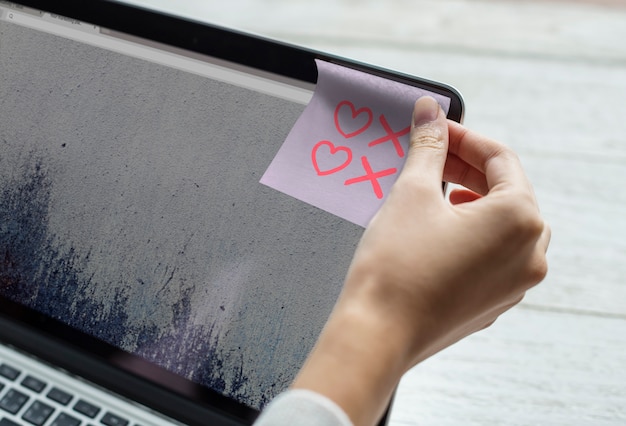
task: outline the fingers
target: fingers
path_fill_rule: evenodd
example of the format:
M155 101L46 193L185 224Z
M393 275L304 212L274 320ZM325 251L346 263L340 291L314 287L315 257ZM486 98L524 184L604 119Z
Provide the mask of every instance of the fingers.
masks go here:
M481 195L473 191L466 189L453 189L449 195L450 202L454 205L475 201L477 199L481 198Z
M449 152L485 176L486 183L489 190L501 186L509 187L523 185L528 189L530 185L527 180L518 157L511 149L500 143L470 131L456 122L448 121L449 141Z
M480 195L484 195L497 186L507 187L525 185L527 190L530 186L518 158L511 149L500 143L470 131L459 124L445 119L445 114L436 101L432 97L425 96L417 100L414 108L410 139L409 153L401 177L410 179L414 184L437 190L442 180L460 184Z
M487 194L489 190L486 179L484 174L465 162L455 155L449 153L445 165L443 179L447 182L461 185L471 190L476 193L483 195Z
M410 179L414 183L436 190L441 195L441 185L448 147L448 126L445 114L435 99L425 96L417 100L414 109L411 130L409 151L401 177Z

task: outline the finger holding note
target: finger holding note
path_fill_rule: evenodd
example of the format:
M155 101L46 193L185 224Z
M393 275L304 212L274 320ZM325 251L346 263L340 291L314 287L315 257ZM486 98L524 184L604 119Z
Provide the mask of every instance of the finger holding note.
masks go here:
M338 302L314 349L293 385L297 389L309 389L326 396L339 405L356 425L371 425L379 418L401 376L410 367L468 335L489 326L504 312L519 302L527 290L542 280L547 270L545 254L550 238L550 229L540 216L532 189L515 154L505 145L481 136L447 120L438 103L433 98L423 97L415 103L407 161L384 204L369 224L357 249ZM454 203L447 202L441 191L441 182L446 177L468 187Z

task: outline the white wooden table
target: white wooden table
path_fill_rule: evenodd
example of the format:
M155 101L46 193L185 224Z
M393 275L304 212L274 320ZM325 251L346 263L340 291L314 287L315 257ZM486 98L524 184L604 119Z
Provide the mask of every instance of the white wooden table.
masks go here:
M254 32L447 83L459 88L466 100L466 125L511 145L519 153L535 187L542 211L552 227L553 237L549 253L550 273L542 285L530 291L523 303L504 316L491 328L471 337L416 367L406 375L397 394L391 425L538 425L626 425L626 190L626 8L621 1L604 1L605 5L585 1L527 2L448 0L376 1L232 0L228 2L139 0L144 4Z

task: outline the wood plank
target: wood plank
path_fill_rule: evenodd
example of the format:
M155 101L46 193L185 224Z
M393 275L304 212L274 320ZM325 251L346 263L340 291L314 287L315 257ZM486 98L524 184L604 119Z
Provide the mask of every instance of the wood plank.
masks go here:
M500 317L492 328L485 330L446 350L416 367L405 376L397 393L390 425L476 425L495 424L518 425L561 425L565 424L614 425L626 425L626 381L623 373L626 362L626 320L585 315L536 311L519 307Z

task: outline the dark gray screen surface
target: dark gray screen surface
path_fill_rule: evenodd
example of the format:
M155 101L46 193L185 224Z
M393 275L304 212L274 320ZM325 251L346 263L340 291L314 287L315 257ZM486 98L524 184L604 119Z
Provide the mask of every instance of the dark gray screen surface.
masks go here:
M337 296L361 228L258 183L304 106L299 104L0 21L0 292L3 296L51 316L78 329L257 408L287 386L313 344Z

